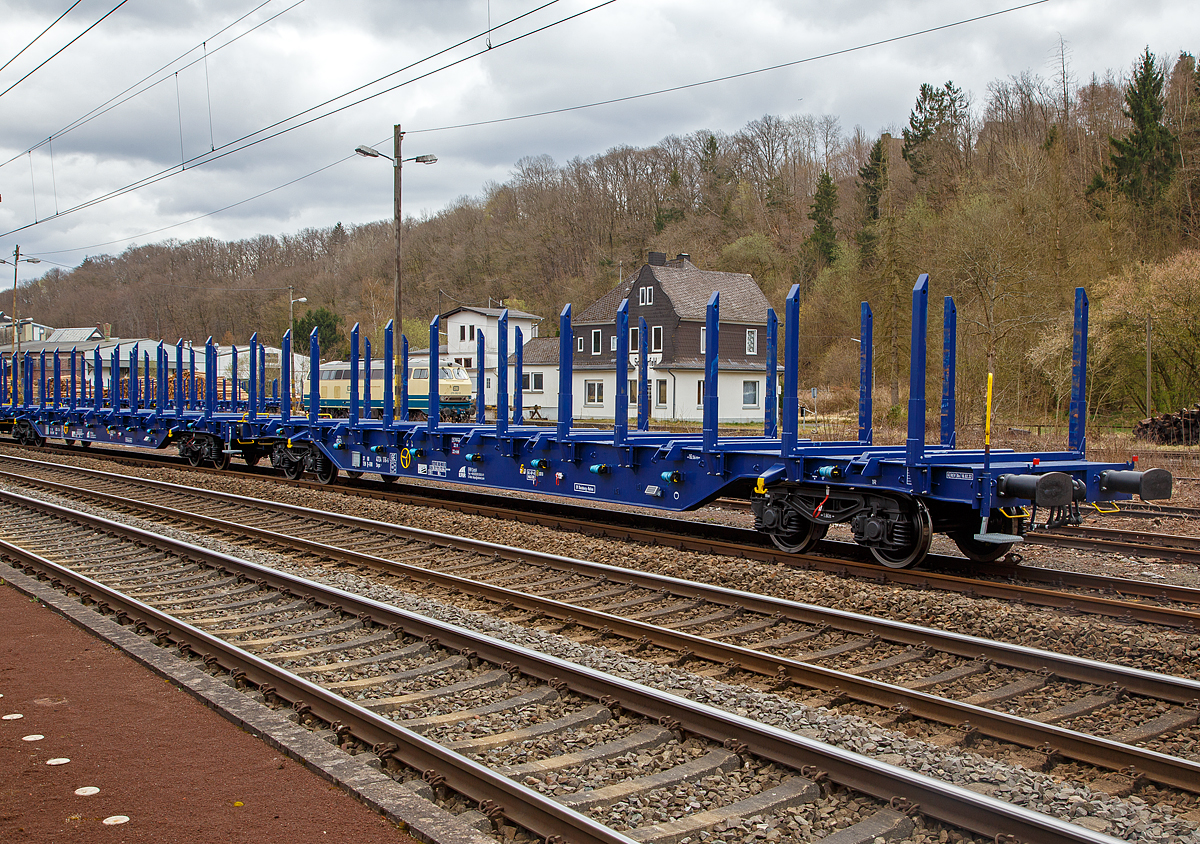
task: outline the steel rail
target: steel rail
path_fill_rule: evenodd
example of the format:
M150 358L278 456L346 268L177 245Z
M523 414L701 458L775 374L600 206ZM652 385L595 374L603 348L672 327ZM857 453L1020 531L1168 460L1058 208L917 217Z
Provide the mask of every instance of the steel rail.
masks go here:
M1114 551L1140 556L1147 556L1200 563L1200 538L1104 528L1074 527L1055 528L1053 532L1032 532L1026 535L1026 542L1049 546Z
M1103 738L867 678L575 605L464 577L225 520L194 514L164 505L152 505L158 513L183 515L223 532L240 532L280 545L416 579L538 613L552 618L637 641L645 641L681 654L720 663L730 670L740 669L848 697L859 702L888 708L903 707L909 714L966 730L979 728L985 735L1032 748L1046 746L1072 759L1112 770L1134 768L1155 782L1191 791L1200 780L1200 764ZM99 493L114 503L128 502L118 497ZM482 550L471 546L458 546L464 550ZM492 552L496 546L484 546L483 551ZM690 597L708 598L701 593Z
M323 722L348 726L354 735L381 753L419 771L437 771L451 788L478 802L491 801L511 820L546 837L570 836L561 840L593 842L597 844L633 844L633 840L526 787L307 680L103 584L1 539L0 555L17 561L17 567L31 569L76 591L130 623L140 623L164 634L161 638L207 658L212 655L223 668L255 685L259 690L311 712ZM210 557L210 564L232 569L232 559L194 546L171 548L196 559ZM145 541L134 534L126 535L130 541Z
M763 538L755 531L674 519L657 519L641 514L623 514L649 524L669 523L672 532L666 535L655 529L632 526L608 528L575 516L556 515L540 517L508 506L494 509L489 505L472 505L461 501L453 505L458 511L493 516L502 513L503 517L558 528L573 519L575 528L595 535L669 545L687 550L780 564L805 569L816 569L926 589L935 588L968 596L1021 601L1035 605L1175 627L1200 628L1200 612L1092 595L1073 593L940 572L888 569L872 563L859 563L846 559L830 559L813 554L793 555L762 546ZM991 565L987 570L991 576L1024 578L1047 584L1076 587L1193 604L1200 604L1200 589L1106 577L1057 570ZM23 458L3 458L145 485L177 486L166 482L120 475L79 467L45 464ZM940 557L929 560L954 571L966 564L960 558ZM239 496L191 487L189 492L217 499L234 500ZM820 549L835 547L838 554L859 550L849 543L821 542ZM572 510L591 513L594 520L596 511L572 505L551 504L553 512ZM0 477L11 477L24 483L54 483L0 471ZM690 537L676 531L693 530L713 537ZM731 542L716 538L721 531L737 538ZM262 507L286 506L256 498ZM613 515L611 511L602 511L607 518ZM372 495L393 500L393 496ZM743 544L751 539L756 545Z
M922 626L687 580L409 527L271 501L183 487L185 492L267 509L302 518L318 517L329 522L389 534L411 541L564 570L686 598L701 598L717 605L739 608L804 624L833 626L840 630L914 646L936 645L940 651L971 659L986 659L1013 668L1037 672L1048 672L1065 679L1102 686L1118 681L1126 691L1186 705L1200 699L1200 681L1166 675ZM368 565L378 558L349 551L328 544L148 502L137 501L136 506L174 519L184 514L193 521L223 532L236 532L336 559ZM134 502L126 497L44 481L66 493L88 493L117 506L128 507ZM152 480L151 485L173 486Z
M1014 835L1021 841L1051 844L1111 844L1115 839L1073 824L818 741L462 628L196 546L4 491L0 497L72 521L90 524L110 533L255 579L280 590L309 595L381 626L397 625L411 635L435 638L440 645L466 652L547 682L564 682L573 690L721 743L730 740L749 752L793 768L815 766L839 784L884 800L900 797L935 819L987 836ZM170 628L170 636L193 647L227 654L236 648L57 564L1 541L0 551L60 579L66 576L90 593L102 595L111 608L116 601L128 615L141 614ZM237 660L276 686L272 693L285 698L284 690L296 694L301 701L339 708L367 733L362 739L401 738L417 747L418 736L308 682L282 671L247 653ZM413 767L423 770L430 764L449 764L456 782L446 784L474 798L470 791L481 773L502 802L497 803L506 814L531 829L538 830L508 813L520 811L511 801L529 790L473 764L462 766L458 756L421 739L420 759ZM577 814L563 807L555 808L541 795L530 791L531 803L561 820ZM627 842L631 840L605 828L591 830L597 837L567 839L573 841Z

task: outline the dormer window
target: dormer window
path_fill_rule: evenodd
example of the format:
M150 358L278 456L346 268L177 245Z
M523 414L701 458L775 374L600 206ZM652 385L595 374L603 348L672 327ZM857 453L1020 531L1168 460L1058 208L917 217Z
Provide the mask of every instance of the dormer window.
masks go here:
M651 286L639 287L638 304L642 306L653 305L653 298L654 288Z

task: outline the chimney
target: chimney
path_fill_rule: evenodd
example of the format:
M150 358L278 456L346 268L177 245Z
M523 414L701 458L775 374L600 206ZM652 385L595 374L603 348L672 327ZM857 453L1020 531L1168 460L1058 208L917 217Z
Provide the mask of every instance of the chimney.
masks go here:
M666 253L662 252L658 252L650 251L648 257L648 264L652 266L666 266Z
M102 328L103 336L103 340L111 340L111 323L104 323Z
M681 252L676 257L675 261L681 263L686 262L690 262L690 254Z

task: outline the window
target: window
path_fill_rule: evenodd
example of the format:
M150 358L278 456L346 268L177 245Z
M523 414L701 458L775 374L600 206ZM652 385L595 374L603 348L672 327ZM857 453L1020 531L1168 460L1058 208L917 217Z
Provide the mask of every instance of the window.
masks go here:
M604 400L603 395L603 389L604 385L603 381L590 381L585 381L585 403L588 405L602 405Z
M617 336L614 334L610 339L610 351L615 352L617 349Z
M466 340L466 325L460 325L459 328L460 341L465 342Z
M652 326L651 343L651 352L661 352L663 345L663 330L662 326Z
M667 403L667 383L666 379L657 379L656 384L656 390L657 394L656 403L658 407L666 407Z
M475 326L470 324L469 329L469 340L473 341L476 339L475 334Z
M743 381L743 408L755 408L759 406L759 382L755 380Z
M638 301L639 305L647 306L653 304L653 296L654 288L651 286L639 288L639 297Z
M706 354L706 328L701 326L700 331L700 349L699 347L700 354Z
M584 337L580 336L577 343L577 350L580 354L584 352L584 346L585 342Z
M415 380L424 380L428 379L428 368L414 368L411 373L411 378Z
M757 345L758 331L755 329L746 329L746 340L745 349L747 355L757 355Z
M629 384L628 391L628 400L630 405L637 405L638 393L637 379L632 379L627 383Z
M632 354L638 352L639 342L639 328L635 327L631 327L629 331L629 350Z
M453 360L461 366L467 368L472 368L473 358L471 357L457 357Z
M522 373L522 390L526 392L543 392L544 374L540 372Z
M697 381L697 398L696 402L698 407L702 407L704 402L704 387L705 383L703 378Z
M490 376L485 379L486 381L485 388L490 389L492 385Z
M592 331L591 344L591 355L600 355L602 350L601 344L602 340L602 332L599 328Z

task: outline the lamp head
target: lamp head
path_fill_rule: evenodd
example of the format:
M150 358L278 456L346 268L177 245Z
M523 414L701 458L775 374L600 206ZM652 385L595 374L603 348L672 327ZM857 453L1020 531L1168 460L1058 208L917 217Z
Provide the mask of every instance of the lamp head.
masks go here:
M360 145L355 148L355 153L364 157L381 157L382 155L380 152L369 146L364 145Z
M413 160L417 163L428 164L433 164L439 160L435 155L428 154L416 156Z

